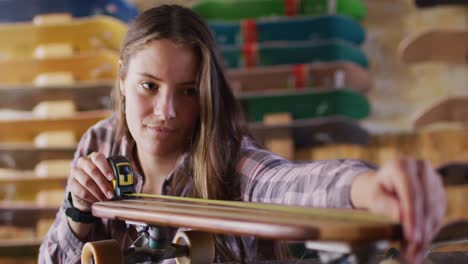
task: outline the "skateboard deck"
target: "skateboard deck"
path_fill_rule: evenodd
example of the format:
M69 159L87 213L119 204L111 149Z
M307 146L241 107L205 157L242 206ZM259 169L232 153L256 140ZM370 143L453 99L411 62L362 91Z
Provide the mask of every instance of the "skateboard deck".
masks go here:
M370 143L370 134L365 130L354 120L350 118L339 116L335 117L330 117L310 119L296 120L288 124L275 124L269 125L262 122L250 123L249 128L253 135L259 142L264 143L267 138L273 138L292 137L295 148L302 147L311 147L319 145L327 144L346 143L360 145L366 145Z
M41 206L33 203L17 202L0 202L0 228L3 234L0 238L0 263L6 257L21 259L37 258L42 239L52 222L55 218L59 208L56 206Z
M421 8L432 7L450 5L468 5L468 0L415 0L416 5Z
M239 99L249 122L261 122L267 114L282 113L290 113L293 120L302 119L309 119L319 117L341 115L350 117L354 119L362 119L368 117L370 110L370 106L368 101L362 94L348 90L328 90L318 91L294 92L279 92L261 93L243 94L239 96Z
M38 163L44 160L50 160L65 159L72 160L76 149L75 147L53 147L45 149L37 148L29 144L16 144L0 143L0 167L6 167L18 170L33 170Z
M224 20L237 20L249 18L287 16L307 16L329 14L339 14L350 17L356 20L362 20L366 15L366 7L362 0L316 0L312 1L304 0L293 1L275 0L207 0L195 2L192 6L193 10L199 14L205 19L209 21Z
M85 82L69 85L56 85L45 87L36 87L31 85L5 86L0 85L0 102L1 108L15 110L29 111L41 102L46 101L71 100L76 105L76 109L83 111L86 111L98 109L109 109L111 105L110 95L115 83L114 81L101 81L97 82Z
M99 121L110 116L111 112L108 110L97 110L95 111L79 112L70 117L48 119L44 118L29 118L9 120L0 120L0 125L2 128L0 132L0 142L32 142L35 136L44 131L58 131L63 130L72 131L79 137L90 127Z
M36 201L37 195L40 191L55 190L64 190L68 179L69 173L63 175L59 175L44 177L40 177L35 174L34 171L18 171L2 169L0 172L0 184L3 186L0 190L0 200L17 201Z
M305 41L309 41L323 39L340 39L358 45L362 44L365 39L365 33L360 24L346 17L331 15L326 16L291 18L282 18L263 20L244 20L240 22L217 22L209 23L209 27L213 32L216 40L219 45L232 45L248 43L256 43L286 41L290 42Z
M0 58L4 59L21 58L29 58L34 57L35 50L41 45L48 45L60 43L70 45L73 53L82 53L100 49L106 49L118 52L122 41L127 29L126 25L114 18L102 16L74 19L71 21L35 25L31 23L4 24L0 26L0 38L9 40L0 43Z
M3 61L0 61L0 70L2 73L0 77L1 88L6 87L15 87L27 85L42 86L47 86L47 82L40 79L42 74L59 73L64 74L68 74L72 76L72 83L75 84L94 82L102 82L115 80L118 69L118 56L115 52L107 51L99 51L67 57L38 59L30 58L15 59ZM59 82L56 86L61 84Z
M266 90L287 89L291 89L302 90L306 88L332 89L347 88L363 93L369 91L372 85L372 80L369 71L354 63L342 62L338 63L330 62L328 63L320 63L261 67L257 67L246 69L232 69L227 72L232 88L236 93L251 92Z
M446 29L442 30L434 30L426 31L413 36L408 37L401 42L398 48L399 56L404 63L411 64L429 62L436 62L454 64L466 64L468 60L468 30L450 30Z
M390 221L385 218L358 211L331 209L308 209L300 207L288 207L276 205L194 199L186 198L160 196L156 198L146 198L94 203L92 209L93 215L101 218L126 221L131 224L162 228L167 227L192 229L192 231L176 234L174 241L183 245L189 245L188 251L193 264L198 263L212 263L214 251L211 236L207 233L235 235L241 236L246 235L266 239L304 241L311 240L333 241L337 240L344 241L354 244L364 243L375 240L395 240L401 236L401 230L398 224ZM123 263L123 256L119 259L110 259L106 257L107 249L100 246L94 247L93 254L88 254L90 245L97 244L89 244L83 248L82 262L86 263L93 256L96 264L111 263L107 260ZM128 253L125 259L125 263L132 263L132 254ZM152 250L164 251L165 247L156 247ZM171 258L169 250L163 258ZM179 261L183 261L184 256L178 256ZM114 256L118 256L118 252L114 251ZM165 253L159 252L160 257ZM159 261L156 257L152 261Z
M225 65L229 68L234 68L260 66L268 66L290 64L303 64L317 62L352 62L366 68L368 67L368 61L366 55L357 47L349 43L343 41L327 40L321 40L319 41L289 43L248 44L241 46L225 46L221 48L221 52Z
M82 0L78 1L70 0L42 0L38 1L34 0L3 0L0 4L0 23L11 22L24 22L29 21L38 14L53 13L69 13L74 17L85 17L102 14L103 15L112 16L126 22L129 22L138 15L138 10L127 1L119 0L102 0L98 1L92 0Z
M467 184L468 182L468 162L464 161L451 161L453 162L449 162L439 165L437 168L438 174L442 175L443 179L444 185L460 185Z
M457 96L455 97L448 97L436 103L419 113L416 117L413 122L413 126L418 129L428 126L432 124L441 123L451 122L466 123L468 120L468 96Z

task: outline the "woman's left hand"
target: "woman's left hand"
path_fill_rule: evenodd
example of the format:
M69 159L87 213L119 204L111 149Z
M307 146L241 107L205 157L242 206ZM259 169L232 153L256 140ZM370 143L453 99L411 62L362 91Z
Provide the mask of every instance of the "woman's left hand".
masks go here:
M428 161L418 160L411 158L400 158L394 161L384 164L378 171L357 176L352 185L351 192L351 199L354 206L358 208L365 208L372 212L385 215L402 223L406 244L404 248L405 258L413 263L422 263L424 253L428 248L432 240L439 230L440 224L445 213L446 203L446 196L440 175L431 167Z

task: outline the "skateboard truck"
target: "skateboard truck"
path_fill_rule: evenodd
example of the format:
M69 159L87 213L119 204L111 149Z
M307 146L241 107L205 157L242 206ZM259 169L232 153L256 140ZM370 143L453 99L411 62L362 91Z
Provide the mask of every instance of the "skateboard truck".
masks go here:
M116 156L111 156L107 158L107 160L112 168L115 177L112 181L113 186L115 195L116 195L115 199L119 200L125 198L132 198L127 196L128 194L132 194L136 192L134 184L134 174L129 160L123 156L119 155L114 155Z

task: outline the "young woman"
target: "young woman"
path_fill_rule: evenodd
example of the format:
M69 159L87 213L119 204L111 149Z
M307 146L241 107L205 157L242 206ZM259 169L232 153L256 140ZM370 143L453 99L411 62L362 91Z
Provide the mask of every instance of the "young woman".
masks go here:
M129 29L121 50L119 80L115 93L115 114L110 118L100 122L88 130L81 140L75 155L67 189L67 198L40 249L39 262L44 263L79 263L82 245L88 241L115 238L123 245L129 246L134 238L134 231L120 221L108 221L93 218L89 212L93 202L109 200L113 197L112 172L105 158L117 154L126 156L134 165L137 192L204 198L321 207L360 208L386 215L403 223L405 236L408 241L406 256L417 262L421 260L422 253L435 233L445 211L445 195L440 178L426 161L404 158L388 163L376 170L362 162L349 160L316 161L305 164L295 164L258 147L249 136L240 108L231 91L213 37L204 21L190 10L182 7L166 5L148 10L139 16ZM218 238L217 253L220 260L238 259L249 260L268 256L253 238ZM79 212L81 217L71 216L70 211Z

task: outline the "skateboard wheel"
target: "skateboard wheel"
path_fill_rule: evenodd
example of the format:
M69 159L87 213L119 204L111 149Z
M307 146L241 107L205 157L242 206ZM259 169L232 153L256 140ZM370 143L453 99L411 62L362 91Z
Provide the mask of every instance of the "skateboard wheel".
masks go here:
M178 257L176 259L176 264L200 264L213 263L215 252L213 236L208 233L197 231L179 231L175 236L173 242L176 244L188 246L188 256Z
M85 244L82 250L81 259L81 263L86 264L90 263L99 264L115 263L122 264L124 263L124 257L119 245L116 240L102 240L104 241L89 242Z

